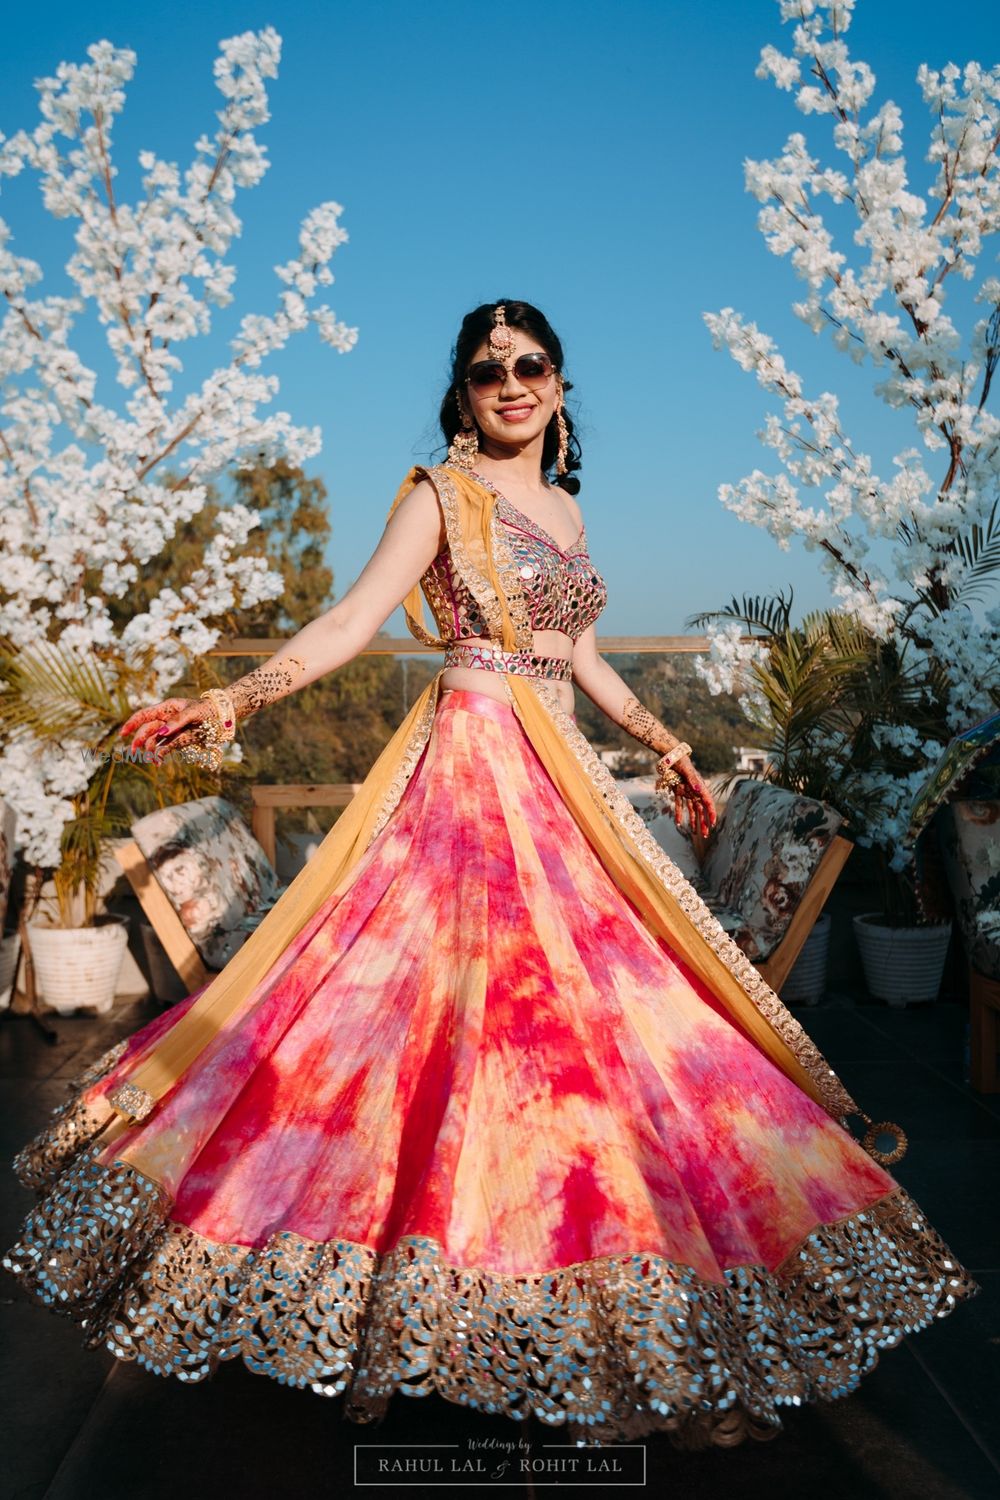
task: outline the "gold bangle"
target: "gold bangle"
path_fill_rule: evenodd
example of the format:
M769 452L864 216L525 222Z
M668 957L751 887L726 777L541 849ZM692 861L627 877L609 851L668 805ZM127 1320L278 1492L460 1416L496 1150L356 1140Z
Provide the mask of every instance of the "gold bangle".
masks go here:
M218 720L221 731L222 742L227 743L235 737L236 713L232 700L228 692L223 689L211 688L200 694L201 698L209 702Z
M676 761L691 753L692 746L685 742L679 742L674 746L661 757L661 761L665 761L665 765L664 769L671 767Z

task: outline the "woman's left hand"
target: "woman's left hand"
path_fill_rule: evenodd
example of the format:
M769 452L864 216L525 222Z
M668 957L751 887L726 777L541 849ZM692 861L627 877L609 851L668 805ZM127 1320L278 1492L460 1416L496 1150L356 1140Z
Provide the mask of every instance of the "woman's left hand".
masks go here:
M682 827L685 806L688 813L691 830L707 837L711 828L717 821L716 809L709 789L696 770L690 757L686 756L672 764L672 768L682 780L672 788L665 789L666 795L672 795L674 799L676 825ZM657 775L658 781L661 768L658 762Z

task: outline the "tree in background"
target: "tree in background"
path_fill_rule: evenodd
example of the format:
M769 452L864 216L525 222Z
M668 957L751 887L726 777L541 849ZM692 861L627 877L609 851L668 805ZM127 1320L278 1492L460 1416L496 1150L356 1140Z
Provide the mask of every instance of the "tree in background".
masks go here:
M213 72L223 100L214 137L201 134L187 170L142 150L142 194L130 204L117 189L111 137L137 57L104 41L89 47L87 64L60 64L55 77L39 80L41 124L0 141L0 178L35 169L46 206L56 218L76 218L75 249L66 267L75 295L31 296L42 268L10 250L11 229L0 220L0 276L6 306L0 330L0 646L5 714L0 727L0 794L16 809L20 852L38 867L57 867L65 850L64 831L93 810L87 750L110 741L124 691L131 706L165 697L220 635L228 614L252 616L286 592L285 566L295 567L294 552L270 564L265 546L246 546L259 515L247 499L205 510L219 476L289 465L289 473L321 449L320 431L296 426L287 412L262 410L277 394L278 382L261 364L311 324L330 348L347 353L357 338L315 295L334 280L328 262L345 239L339 203L323 201L300 224L297 253L275 268L278 286L275 310L242 316L225 362L179 395L184 342L212 334L213 310L232 303L236 268L225 258L242 225L234 206L238 191L258 184L269 166L254 130L269 118L265 79L276 77L281 40L271 27L224 40ZM89 306L104 333L120 400L98 397L99 378L71 346L77 319ZM164 581L183 546L183 569ZM49 668L58 660L67 668L57 680Z
M870 66L851 57L845 41L855 0L779 0L782 21L794 23L791 56L764 46L757 74L794 93L800 111L826 119L841 164L823 164L800 131L790 135L780 157L745 163L746 187L763 203L757 223L772 253L789 257L806 290L792 310L817 336L828 333L838 351L880 372L874 393L909 430L886 476L846 433L835 393L808 394L804 380L787 366L772 339L730 307L704 315L714 340L781 402L781 412L768 414L761 438L780 460L777 474L757 471L718 490L721 501L741 518L768 531L786 551L793 536L818 553L841 609L901 657L923 655L926 688L911 717L872 724L874 759L863 790L877 793L877 810L858 841L883 848L898 871L911 861L903 841L913 794L953 733L989 713L1000 699L1000 608L977 618L971 607L1000 567L1000 421L990 407L1000 348L1000 279L990 273L958 304L971 323L965 338L945 307L950 287L973 280L977 261L1000 221L1000 67L920 67L917 76L930 116L930 180L921 195L910 182L900 109L891 101L869 110L876 79ZM766 660L766 645L743 640L740 621L716 624L711 655L698 666L712 690L755 692L749 663ZM850 739L831 732L821 749L830 757L847 758ZM892 543L886 569L870 555L874 540Z

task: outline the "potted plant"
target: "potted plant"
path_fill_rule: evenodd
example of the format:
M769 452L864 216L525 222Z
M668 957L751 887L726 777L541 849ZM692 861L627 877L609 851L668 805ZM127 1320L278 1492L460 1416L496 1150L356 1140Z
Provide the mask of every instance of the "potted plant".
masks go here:
M23 745L43 754L45 745L75 746L81 759L80 789L70 794L71 813L40 857L31 862L24 923L39 999L48 1007L64 1013L83 1008L101 1014L111 1009L128 938L128 918L106 911L101 895L113 839L126 835L133 817L152 806L187 800L218 790L218 780L203 768L173 756L157 767L148 752L135 758L119 740L118 729L144 688L149 670L147 657L130 666L114 648L97 649L86 656L65 646L45 643L15 651L9 642L0 642L0 680L4 693L7 748ZM195 664L196 678L207 670Z
M787 595L733 599L723 609L701 613L687 623L696 626L726 620L749 633L752 645L744 651L736 686L741 692L741 704L769 757L763 779L834 806L845 816L844 835L872 850L881 891L880 908L854 917L854 928L870 994L895 1004L937 996L952 926L949 922L925 922L918 906L909 854L890 838L878 841L872 831L884 826L888 794L908 785L922 759L913 751L939 728L941 686L934 663L909 651L905 636L888 642L876 638L855 615L831 610L813 612L798 626L791 625L792 589ZM809 999L821 991L831 920L822 915L781 992L787 999Z

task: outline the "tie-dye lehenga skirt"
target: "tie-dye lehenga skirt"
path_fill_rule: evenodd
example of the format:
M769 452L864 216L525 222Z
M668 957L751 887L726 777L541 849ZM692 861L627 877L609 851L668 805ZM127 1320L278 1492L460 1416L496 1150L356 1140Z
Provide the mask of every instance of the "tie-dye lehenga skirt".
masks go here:
M980 1290L903 1189L848 1132L738 1032L708 990L643 923L574 822L510 707L476 691L443 693L423 755L388 823L267 974L251 1013L204 1051L140 1130L149 1177L115 1161L119 1148L73 1141L89 1097L110 1092L138 1050L170 1028L195 996L136 1033L17 1162L23 1179L44 1193L5 1263L48 1304L86 1319L87 1339L158 1373L199 1381L226 1360L336 1399L352 1421L379 1420L394 1394L430 1395L520 1420L530 1414L586 1444L665 1430L677 1444L730 1443L779 1431L781 1407L845 1396L886 1350Z

